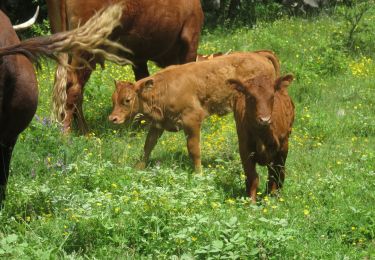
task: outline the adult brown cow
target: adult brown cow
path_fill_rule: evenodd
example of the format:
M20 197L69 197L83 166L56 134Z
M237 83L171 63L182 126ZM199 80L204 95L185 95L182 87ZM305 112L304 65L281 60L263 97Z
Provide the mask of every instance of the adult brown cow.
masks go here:
M247 177L246 182L246 191L255 204L259 179L256 169L256 163L268 167L268 175L267 192L272 193L281 188L285 178L285 163L288 152L288 139L291 132L294 119L294 105L288 93L287 88L294 78L289 74L279 78L275 81L269 82L269 79L262 77L257 77L242 81L235 79L227 80L246 98L238 98L235 107L235 117L239 143L239 149L243 167Z
M227 85L226 81L232 78L248 79L261 77L266 79L265 88L274 82L279 75L279 62L276 56L270 51L260 51L256 52L247 52L230 54L203 61L171 66L158 72L151 76L138 81L134 84L130 83L118 82L113 97L113 110L108 119L117 125L133 117L139 112L152 122L144 147L144 153L138 166L144 167L148 162L151 153L159 138L165 130L170 131L184 130L187 137L187 147L189 154L193 161L195 170L199 172L201 168L200 139L200 130L204 119L213 114L224 115L233 110L238 94L233 88ZM267 92L263 96L273 95L273 93Z
M107 42L105 39L119 23L122 13L116 5L94 16L94 17L83 26L73 31L66 32L44 37L34 38L21 42L17 36L8 18L4 13L0 11L0 24L1 28L0 33L0 205L5 197L5 192L9 171L9 167L13 148L17 140L19 134L27 127L36 111L38 99L38 91L36 78L34 69L30 60L36 61L39 56L45 56L59 60L55 53L60 52L68 52L85 50L91 52L99 52L103 55L112 58L112 55L108 56L102 49L103 44L117 48L123 48L115 43Z
M47 0L49 18L54 32L75 28L80 23L85 21L94 14L96 10L116 2L124 3L122 22L122 27L114 32L111 38L117 41L133 51L133 56L126 55L133 63L133 69L136 80L149 76L147 65L148 60L154 61L157 65L161 67L195 61L197 48L203 21L203 14L200 1L196 0L94 0L87 1L73 0ZM82 109L83 95L83 88L96 64L105 62L95 57L91 57L91 68L86 67L69 73L67 82L56 77L54 92L55 115L58 120L63 122L63 126L66 131L70 130L73 118L77 119L78 127L82 133L88 132ZM71 64L77 67L82 67L76 57L82 57L88 58L85 53L79 53L71 58Z

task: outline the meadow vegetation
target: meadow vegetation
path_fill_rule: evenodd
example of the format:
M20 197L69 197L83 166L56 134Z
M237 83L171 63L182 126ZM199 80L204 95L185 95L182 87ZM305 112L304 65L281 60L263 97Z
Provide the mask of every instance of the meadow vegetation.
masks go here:
M366 13L363 19L369 26L366 33L357 32L353 37L353 49L348 49L346 42L350 27L340 9L312 18L285 17L271 22L258 21L256 28L217 29L204 31L199 49L200 53L270 49L276 52L281 60L283 73L293 73L297 78L288 90L296 105L296 119L291 137L285 186L277 197L264 196L257 205L251 205L245 193L244 176L239 157L233 116L212 117L205 121L202 133L203 174L194 174L186 148L183 132L164 134L153 153L150 166L143 172L132 168L141 154L147 126L129 124L117 127L110 124L107 119L111 109L111 94L114 88L113 80L133 80L132 69L108 64L105 70L98 69L92 76L85 90L84 110L91 130L89 136L62 136L60 127L49 120L51 109L51 91L55 64L44 62L38 73L40 88L40 101L37 115L29 127L21 136L14 152L5 206L0 213L0 257L11 259L52 259L56 258L79 259L91 258L106 259L125 258L186 259L371 259L375 257L375 20L375 8ZM261 177L260 193L265 189L266 170L259 166Z

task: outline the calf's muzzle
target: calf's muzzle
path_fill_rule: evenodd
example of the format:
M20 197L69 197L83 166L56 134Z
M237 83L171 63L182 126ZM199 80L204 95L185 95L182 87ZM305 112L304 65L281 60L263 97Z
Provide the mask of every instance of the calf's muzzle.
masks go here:
M115 124L120 124L122 123L119 116L113 115L109 115L108 119L110 119L108 120Z
M267 126L271 124L271 116L264 116L266 117L259 116L257 122L258 120L259 125L263 126Z

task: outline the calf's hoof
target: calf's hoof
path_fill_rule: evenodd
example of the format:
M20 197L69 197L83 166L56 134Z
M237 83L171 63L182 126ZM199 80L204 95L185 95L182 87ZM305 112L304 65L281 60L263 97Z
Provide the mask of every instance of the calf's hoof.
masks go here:
M201 166L197 167L196 166L194 170L196 174L202 174L203 173L202 170Z
M146 162L142 161L138 162L135 166L135 169L140 170L142 170L146 168Z

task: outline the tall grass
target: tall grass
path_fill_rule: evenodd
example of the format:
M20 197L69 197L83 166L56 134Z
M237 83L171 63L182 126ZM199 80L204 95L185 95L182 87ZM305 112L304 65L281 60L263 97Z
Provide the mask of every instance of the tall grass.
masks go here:
M234 50L272 49L280 56L283 72L294 73L297 79L289 88L296 105L296 120L291 138L290 153L287 160L287 176L285 185L279 197L265 197L254 207L245 196L244 177L239 158L233 116L211 117L204 123L202 137L203 174L194 174L186 149L184 133L166 133L155 148L150 166L145 171L136 171L133 167L141 153L147 129L133 126L111 126L106 119L111 109L110 97L114 87L113 79L134 80L130 68L110 65L103 71L97 69L86 86L84 108L91 130L89 136L63 136L58 126L48 122L54 65L46 62L38 73L40 88L40 104L35 118L28 129L22 134L15 149L5 207L0 213L0 257L11 259L36 258L40 259L55 258L81 259L86 258L112 259L117 258L171 258L292 259L370 259L375 257L375 108L375 69L374 56L349 53L335 38L346 30L343 18L335 13L332 17L323 16L309 20L290 18L259 24L256 29L241 28L231 31L222 29L204 32L200 47L200 53ZM266 171L260 167L261 189L265 188ZM374 23L375 13L371 12L365 17ZM367 36L369 45L374 43L372 36Z

